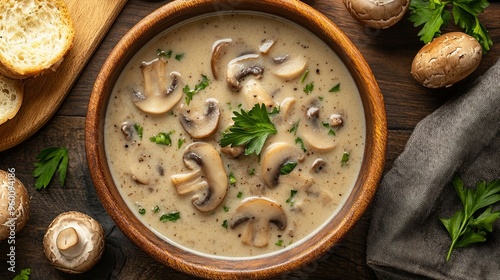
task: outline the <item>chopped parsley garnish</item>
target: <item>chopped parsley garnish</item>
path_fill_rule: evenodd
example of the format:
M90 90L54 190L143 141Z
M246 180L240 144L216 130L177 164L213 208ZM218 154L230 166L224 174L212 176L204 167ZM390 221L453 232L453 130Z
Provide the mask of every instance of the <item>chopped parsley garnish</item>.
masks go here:
M160 210L159 206L157 205L152 209L153 213L158 213Z
M298 191L294 189L291 189L290 193L290 197L286 200L286 203L290 203L293 207L293 199L296 195Z
M340 90L340 83L339 83L335 85L328 91L331 92L339 92Z
M173 213L163 214L162 214L159 220L162 222L166 222L169 221L174 222L180 219L180 212L171 212Z
M223 227L227 229L228 227L228 221L226 220L224 220L222 224L222 228Z
M293 133L295 136L296 134L298 129L299 121L298 121L294 123L292 127L288 130L288 132Z
M150 136L150 141L159 144L164 145L171 146L172 142L170 135L174 132L172 131L168 133L162 132L161 132L151 137Z
M226 212L228 212L230 208L225 205L223 207L223 211Z
M305 145L302 139L303 138L298 137L295 139L295 143L300 145L302 151L306 152L308 150L305 147Z
M283 240L279 239L281 240L278 240L275 244L275 245L280 247L283 246Z
M140 139L142 140L143 134L143 128L140 124L136 123L134 125L134 129L135 129Z
M256 171L256 170L257 169L253 168L249 170L248 171L248 175L252 176L255 175Z
M325 122L323 122L322 125L329 130L328 133L330 135L335 136L336 134L336 133L331 127L329 123Z
M170 58L172 54L172 50L165 51L160 49L157 50L157 55L161 57L168 58Z
M185 101L188 106L190 102L193 98L193 96L201 90L205 89L210 83L210 81L207 76L202 74L201 77L202 75L201 81L197 84L195 85L193 89L190 89L189 85L187 85L183 88L183 92L186 94Z
M230 127L228 132L224 133L223 137L220 141L220 145L223 147L230 146L228 145L235 146L245 145L245 155L249 155L254 154L259 155L269 135L278 133L274 125L271 121L268 113L264 104L255 104L253 108L247 112L242 108L240 113L236 111L233 112L235 116L232 119L235 123Z
M281 109L277 106L276 106L272 108L271 112L269 112L269 115L274 115L279 114L280 110Z
M311 93L313 91L314 87L314 83L313 82L309 82L311 83L306 84L303 89L303 91L307 94Z
M304 83L306 78L307 78L309 71L309 69L306 69L301 78L300 82L303 83Z
M286 175L290 173L294 170L298 163L297 162L289 161L290 162L286 162L280 169L280 175Z
M142 207L138 207L140 208L138 210L139 214L144 215L146 213L146 209Z
M423 25L418 35L423 43L428 43L432 41L434 37L437 37L442 34L440 30L443 25L447 25L452 18L455 25L457 25L461 28L468 34L476 39L481 45L484 51L488 51L493 44L486 28L479 20L479 16L489 5L488 0L446 0L448 1L434 0L430 1L426 0L411 0L410 7L410 13L409 20L414 23L415 27Z
M33 175L36 179L35 185L35 189L39 190L48 186L52 179L53 175L57 172L59 176L59 181L62 187L65 183L65 182L69 159L68 152L67 148L53 147L49 148L46 148L40 151L36 158L39 161L35 163L35 169Z
M237 196L236 197L240 199L242 198L243 194L242 192L238 192Z
M348 152L344 151L344 152L341 159L341 165L343 166L348 165L348 163L350 155Z
M185 138L179 138L178 141L177 146L179 150L185 141Z
M233 172L230 172L229 177L228 175L229 183L232 185L236 184L237 180Z
M176 54L175 57L175 59L179 61L184 57L184 53L179 53L181 54Z

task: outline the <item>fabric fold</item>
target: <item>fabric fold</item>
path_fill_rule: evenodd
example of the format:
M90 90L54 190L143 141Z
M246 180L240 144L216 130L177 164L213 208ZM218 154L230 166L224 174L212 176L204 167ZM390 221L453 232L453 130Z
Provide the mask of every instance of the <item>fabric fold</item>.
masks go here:
M493 233L486 242L468 247L454 250L450 261L446 262L446 256L451 240L438 218L448 218L461 208L461 203L451 183L453 177L459 176L468 187L474 187L478 181L489 181L500 178L500 60L463 94L449 101L417 124L404 150L394 163L392 168L384 176L374 202L374 209L367 242L367 262L381 279L500 279L500 222L495 223Z

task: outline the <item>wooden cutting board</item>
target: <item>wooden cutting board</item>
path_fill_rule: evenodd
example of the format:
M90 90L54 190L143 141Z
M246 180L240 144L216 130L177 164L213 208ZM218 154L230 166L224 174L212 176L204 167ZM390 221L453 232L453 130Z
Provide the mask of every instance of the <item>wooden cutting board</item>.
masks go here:
M73 47L67 55L57 71L26 81L23 102L19 111L14 118L0 125L0 152L17 145L31 136L37 131L53 116L69 92L72 86L125 4L128 0L66 0L69 9L75 26L75 35Z

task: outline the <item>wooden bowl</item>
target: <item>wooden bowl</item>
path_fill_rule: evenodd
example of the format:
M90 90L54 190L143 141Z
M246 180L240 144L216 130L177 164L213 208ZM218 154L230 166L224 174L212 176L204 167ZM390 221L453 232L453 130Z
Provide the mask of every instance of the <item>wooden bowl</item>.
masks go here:
M340 29L322 14L300 1L250 0L178 0L170 3L157 10L142 20L127 33L110 54L97 78L89 103L86 124L86 152L91 175L98 195L106 210L125 235L141 248L160 262L183 272L200 277L237 279L263 278L275 276L300 267L319 258L342 239L362 216L375 195L383 170L386 149L387 129L385 110L382 96L371 70L361 54ZM299 245L279 253L245 260L236 260L205 257L189 252L170 244L150 231L132 212L125 203L113 181L105 155L103 131L105 113L110 95L117 78L128 61L142 46L160 32L177 23L205 13L217 12L227 10L245 10L269 13L292 21L306 28L323 40L338 54L354 78L360 92L366 117L366 141L364 158L359 176L352 191L345 204L331 221L313 236Z

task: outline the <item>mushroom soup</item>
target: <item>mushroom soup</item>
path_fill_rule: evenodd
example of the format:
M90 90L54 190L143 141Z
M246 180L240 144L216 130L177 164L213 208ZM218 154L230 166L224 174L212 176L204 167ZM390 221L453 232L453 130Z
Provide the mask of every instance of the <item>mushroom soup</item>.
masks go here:
M365 118L360 96L352 77L337 55L323 42L310 32L287 21L266 15L249 13L207 15L178 25L157 36L134 56L120 75L109 101L105 124L105 148L111 172L121 195L140 220L168 242L191 249L195 252L224 257L249 257L282 250L299 243L320 228L332 218L349 195L359 172L364 152Z

